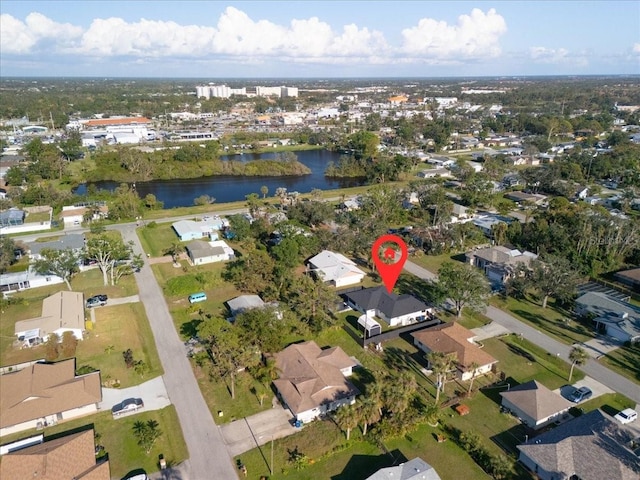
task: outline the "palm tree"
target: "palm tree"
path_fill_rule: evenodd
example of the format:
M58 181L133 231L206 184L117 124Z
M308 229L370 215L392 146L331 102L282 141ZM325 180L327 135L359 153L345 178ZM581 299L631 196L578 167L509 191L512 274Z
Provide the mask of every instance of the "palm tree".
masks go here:
M165 255L169 255L171 256L174 263L176 263L178 257L182 251L182 246L180 242L176 241L174 241L164 252Z
M335 413L335 420L339 427L346 432L346 436L347 442L350 438L350 433L352 429L356 428L360 421L359 414L359 410L352 405L346 405L339 407Z
M417 390L417 382L415 376L408 371L404 371L398 375L388 376L383 386L384 394L384 403L387 410L396 414L405 411L408 407Z
M374 398L370 397L366 397L359 406L359 417L363 424L363 435L366 435L368 426L380 420L381 416L380 409L380 405L378 401Z
M569 378L569 382L571 381L574 368L576 365L580 366L585 364L589 356L588 353L581 347L577 346L572 348L569 354L569 359L571 362L571 366Z
M446 379L454 364L454 360L452 356L443 352L434 351L427 354L426 358L432 371L436 376L436 388L437 386L435 403L438 404L441 390L443 390Z
M470 370L472 371L472 375L470 379L470 383L468 393L468 395L470 395L473 387L473 383L476 377L476 372L480 365L477 362L473 361L470 366Z

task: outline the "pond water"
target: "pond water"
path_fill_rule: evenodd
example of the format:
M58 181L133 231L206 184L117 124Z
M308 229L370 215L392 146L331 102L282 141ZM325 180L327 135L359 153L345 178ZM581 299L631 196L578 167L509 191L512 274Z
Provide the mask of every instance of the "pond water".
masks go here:
M261 186L267 186L269 190L268 196L273 196L277 188L284 187L290 192L295 191L306 194L314 189L329 190L364 185L364 178L328 178L323 175L329 161L337 162L341 154L325 150L306 150L295 152L299 161L311 169L311 174L299 176L269 177L215 176L186 179L158 180L146 182L136 182L135 187L141 198L149 194L155 195L158 200L163 202L165 208L181 207L194 205L194 199L202 195L208 195L215 198L217 203L223 203L244 200L246 195L255 193L262 197ZM231 159L247 161L274 158L276 154L272 153L256 154L246 153L229 157L222 157L223 160ZM104 181L93 183L97 188L113 191L121 182ZM86 193L87 184L81 184L74 192L81 195Z

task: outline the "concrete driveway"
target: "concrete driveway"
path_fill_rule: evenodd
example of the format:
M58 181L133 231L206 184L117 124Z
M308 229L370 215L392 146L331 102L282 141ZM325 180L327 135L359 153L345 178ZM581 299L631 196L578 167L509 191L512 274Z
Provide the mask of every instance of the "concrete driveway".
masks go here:
M481 327L475 328L471 330L475 335L474 341L481 341L490 338L492 338L511 333L507 328L503 326L496 322L491 322Z
M594 379L586 375L583 379L576 382L572 385L567 385L563 386L558 389L554 390L554 392L559 394L566 399L572 394L574 390L584 386L590 388L593 393L591 399L598 397L607 393L615 393L611 389Z
M288 436L301 430L292 425L293 416L289 410L285 410L282 406L278 405L271 409L221 426L220 429L226 444L230 456L233 457L265 444L272 440Z
M618 348L623 345L623 342L614 338L605 336L599 336L596 338L578 345L583 347L590 356L597 359Z
M109 410L116 404L127 398L141 398L144 403L144 407L137 412L161 409L171 404L165 386L162 375L136 386L122 389L108 388L102 388L103 401L99 404L99 410Z

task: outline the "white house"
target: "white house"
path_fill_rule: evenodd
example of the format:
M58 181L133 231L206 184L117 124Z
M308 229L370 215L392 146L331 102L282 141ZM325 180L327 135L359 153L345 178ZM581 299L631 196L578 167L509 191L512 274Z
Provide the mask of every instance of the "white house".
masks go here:
M365 480L442 480L433 467L419 457L418 457L403 463L390 467L382 468L370 476Z
M313 341L309 341L299 344L293 344L274 355L276 367L280 377L273 382L280 398L296 419L305 423L334 410L343 405L351 405L355 403L355 398L359 391L346 377L351 376L353 367L357 365L356 361L348 356L339 346L323 350Z
M339 288L360 283L365 276L365 272L356 267L355 263L343 255L325 250L308 260L308 270L312 271L316 276L324 282Z
M78 340L82 340L85 326L84 303L83 293L79 292L61 291L43 299L42 316L16 322L14 329L19 341L25 346L30 347L46 341L51 333L56 334L60 337L69 330Z
M592 320L595 328L599 332L624 342L640 342L640 308L626 302L619 301L600 292L587 292L575 300L575 310L577 315L581 316L588 315L592 316Z
M23 271L0 274L0 292L10 292L17 291L62 283L64 281L62 278L55 275L41 275L31 269Z
M81 206L72 206L63 206L60 215L65 226L70 225L79 225L84 222L84 216L91 207ZM100 205L92 215L92 219L96 220L104 218L108 215L108 207L105 205Z
M234 250L223 241L219 241L207 242L199 240L194 240L186 245L187 254L193 265L200 265L224 261L227 261L235 257Z
M384 286L380 286L347 293L345 296L346 304L370 318L377 317L382 319L391 326L408 325L425 320L433 314L434 310L423 302L408 294L400 295L393 293L389 293Z
M75 358L55 363L35 363L26 368L0 376L0 436L6 435L30 429L40 428L73 418L97 412L99 404L102 400L102 391L99 371L76 377Z
M172 227L182 242L183 241L201 239L205 237L210 237L217 236L217 231L221 230L229 225L228 220L215 216L198 222L190 220L181 220L173 223Z

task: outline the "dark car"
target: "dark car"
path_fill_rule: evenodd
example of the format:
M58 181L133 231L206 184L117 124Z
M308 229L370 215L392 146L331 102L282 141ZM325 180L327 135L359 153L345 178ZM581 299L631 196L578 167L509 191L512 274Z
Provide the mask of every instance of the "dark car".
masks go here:
M118 415L129 412L135 411L141 408L143 408L144 404L141 398L129 398L122 401L121 403L117 404L112 407L112 415Z
M569 397L569 400L575 403L578 403L584 400L590 399L593 393L588 387L580 387L573 392Z
M105 294L97 294L99 295L95 295L94 298L98 298L101 302L107 302L108 298L109 297Z

